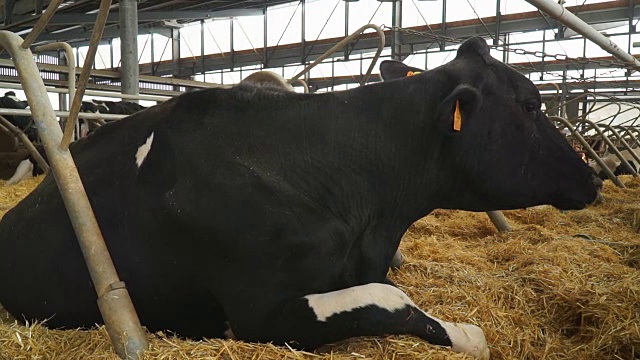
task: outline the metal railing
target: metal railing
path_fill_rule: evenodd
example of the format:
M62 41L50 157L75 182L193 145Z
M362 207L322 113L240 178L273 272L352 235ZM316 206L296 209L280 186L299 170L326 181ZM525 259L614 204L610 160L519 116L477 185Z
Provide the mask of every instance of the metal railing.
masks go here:
M614 156L619 164L625 168L627 172L637 178L640 165L640 104L606 95L588 91L568 94L568 99L563 97L558 86L554 84L541 84L537 86L543 95L546 104L551 105L546 111L552 121L557 124L559 130L566 128L570 130L569 141L574 143L583 152L619 187L625 187L615 174L615 169L608 168L607 164L602 158L606 156ZM566 115L570 106L580 113L570 117ZM631 161L638 165L633 167Z

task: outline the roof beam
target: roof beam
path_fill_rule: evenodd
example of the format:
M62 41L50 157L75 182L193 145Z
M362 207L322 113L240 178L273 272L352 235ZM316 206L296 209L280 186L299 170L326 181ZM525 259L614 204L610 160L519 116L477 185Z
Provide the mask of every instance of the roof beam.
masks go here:
M262 10L254 9L231 9L227 10L207 12L199 11L151 11L138 13L138 20L141 22L152 21L175 20L196 20L214 18L230 17L253 16L262 15ZM63 13L54 15L48 25L72 25L95 24L97 16L97 14L71 13ZM118 23L119 19L119 12L109 14L107 21L109 23ZM19 21L20 17L15 19Z

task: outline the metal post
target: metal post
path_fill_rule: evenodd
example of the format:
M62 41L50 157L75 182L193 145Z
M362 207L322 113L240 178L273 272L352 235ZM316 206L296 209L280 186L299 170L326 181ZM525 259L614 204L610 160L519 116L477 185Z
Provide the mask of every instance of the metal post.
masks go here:
M447 29L446 24L447 26L446 18L446 14L447 0L443 0L442 3L442 22L441 20L442 28L442 34L443 36L447 36ZM440 41L440 50L443 51L445 50L446 41L444 40L443 39L441 43Z
M110 56L110 69L113 70L115 69L114 60L114 53L113 48L114 50L113 43L113 39L111 39L109 40Z
M5 0L3 1L4 5L4 25L6 26L12 23L12 16L15 3L15 0Z
M392 53L392 59L402 61L401 44L402 43L401 34L399 31L394 31L391 39L392 43L391 45ZM398 0L394 0L392 6L393 4L392 13L392 26L400 28L402 27L402 1Z
M230 70L234 70L235 59L234 40L234 22L230 20L230 57L229 55L230 61Z
M345 20L344 24L345 30L344 35L345 37L349 36L349 6L350 2L349 1L345 1ZM349 56L349 48L345 46L344 53L344 60L348 60Z
M126 94L139 95L139 78L138 47L137 43L138 29L137 0L120 0L119 5L120 44L121 50L121 78L122 82L121 85L122 93Z
M497 46L499 45L500 27L500 19L501 15L500 8L501 3L500 0L496 0L496 27L495 38L493 39L493 43L496 47Z
M263 64L262 68L266 68L267 67L268 57L267 51L268 45L267 47L268 39L267 35L268 33L268 10L266 5L264 6L263 25Z
M525 0L535 6L563 24L587 38L620 60L640 70L640 62L634 57L623 50L615 43L610 39L599 32L579 18L567 10L556 1L552 0Z
M71 102L69 98L69 94L59 93L58 96L59 110L67 111ZM64 55L62 51L59 51L58 57L59 61L59 65L67 65L75 69L75 56L73 61L69 61L69 58ZM60 74L60 80L64 81L68 81L70 75L66 74ZM60 118L60 123L65 124L68 118ZM75 54L74 53L72 48L71 54ZM75 84L73 89L75 92ZM78 131L77 127L75 131Z
M42 80L30 49L20 48L23 41L17 34L6 31L0 31L0 45L9 52L13 59L40 135L50 162L54 176L80 245L98 296L98 304L116 352L121 358L138 359L148 346L147 341L123 282L119 280L85 191L70 152L59 146L63 136Z
M510 231L512 229L511 228L506 218L501 211L490 211L486 212L488 216L497 229L502 232Z
M153 33L152 32L150 41L151 59L151 75L154 75L154 71L152 70L156 67L154 65L155 63L155 43L154 39L155 37L155 33Z
M306 5L305 7L306 2L305 0L301 0L301 56L301 63L303 66L306 62L306 55L305 57L306 49L306 39L305 41L306 33L305 29L306 27Z
M560 100L560 104L561 104L559 113L560 117L566 118L566 106L565 101L566 103L568 89L567 86L567 67L564 68L562 75L562 82L561 87L562 85Z
M204 82L206 78L205 74L206 72L205 65L205 24L204 19L200 21L201 49L200 55L201 59L201 71L203 76L203 80ZM233 23L234 19L234 18L230 19Z
M174 77L180 77L180 41L181 41L179 29L171 28L172 52L172 72ZM179 91L179 86L174 86L174 91Z

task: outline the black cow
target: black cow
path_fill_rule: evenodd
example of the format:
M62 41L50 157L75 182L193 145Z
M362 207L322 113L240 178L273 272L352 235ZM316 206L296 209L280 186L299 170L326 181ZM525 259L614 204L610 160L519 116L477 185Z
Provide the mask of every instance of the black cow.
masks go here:
M33 118L29 116L9 115L2 116L5 118L13 125L24 132L28 139L33 142L37 140L37 130ZM11 91L5 93L3 97L0 97L0 108L15 109L25 109L28 107L28 103L17 98L15 92Z
M93 100L90 101L83 101L81 107L81 112L86 112L108 114L130 115L143 110L147 108L134 102L123 101L115 102L111 101Z
M134 102L124 101L119 102L96 100L92 100L90 101L82 101L80 112L108 114L125 115L132 115L147 108ZM81 132L81 137L85 137L90 132L97 128L96 124L90 121L80 120ZM107 123L113 120L106 120Z
M386 334L408 334L485 359L490 355L482 330L475 325L447 323L424 312L386 278L389 264L407 227L436 208L488 211L550 204L561 209L581 209L597 197L593 174L540 110L540 92L526 77L490 56L487 44L479 37L462 43L454 60L438 68L413 76L339 92L319 94L299 94L242 84L230 89L209 89L187 93L125 119L98 128L93 135L73 143L71 149L118 272L127 285L142 322L152 331L163 329L193 338L225 336L227 322L236 338L247 341L283 343L307 349L354 336ZM52 175L48 177L0 221L0 302L16 319L47 319L51 327L89 327L101 322L90 278ZM460 131L452 129L457 107L462 123Z

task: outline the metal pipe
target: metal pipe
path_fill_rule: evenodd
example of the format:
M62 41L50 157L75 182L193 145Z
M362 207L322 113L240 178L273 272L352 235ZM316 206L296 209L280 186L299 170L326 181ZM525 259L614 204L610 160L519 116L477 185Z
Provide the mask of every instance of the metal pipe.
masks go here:
M585 119L581 120L581 121L591 126L585 129L585 132L591 129L593 129L599 134L601 138L607 145L614 154L620 159L622 164L624 164L626 168L632 169L632 168L626 159L622 155L616 147L611 141L604 133L600 127L592 121ZM637 172L634 176L638 177Z
M366 29L370 28L375 30L379 36L379 45L376 53L365 75L361 78L360 85L364 85L370 76L373 69L385 45L385 33L377 26L372 24L368 24L361 27L328 50L326 52L300 72L291 78L291 80L295 80L299 78L325 59L339 50L347 44L359 37Z
M509 224L508 221L501 211L490 211L486 212L488 216L497 229L501 232L504 232L512 230Z
M392 53L391 58L395 60L402 61L401 45L402 41L402 35L400 31L394 31L390 41L392 41L391 48ZM402 2L399 0L394 0L392 6L392 27L402 28Z
M56 42L36 47L34 49L35 52L54 50L63 50L66 56L68 69L68 84L69 104L73 101L75 91L76 83L76 76L75 57L73 49L68 43L64 42Z
M630 144L628 145L632 148L638 145L638 140L636 136L632 133L630 128L623 126L619 125L615 125L614 127L622 130L630 137L633 142Z
M0 125L4 126L8 130L12 132L25 146L30 155L35 159L38 164L45 173L49 172L50 168L48 164L36 149L32 143L24 133L24 132L19 129L12 124L6 119L0 115Z
M617 131L610 126L605 124L598 124L594 123L589 120L582 120L592 126L590 127L597 131L609 146L611 151L618 157L622 164L629 169L634 177L639 177L638 173L633 168L626 159L617 148L605 134L600 127L604 127L608 131L612 132L620 141L623 147L627 149L635 160L640 164L640 157L632 151L631 147L628 144L620 135ZM587 128L585 131L589 130L591 128Z
M293 79L287 81L288 83L293 85L294 83L298 83L302 85L304 90L304 93L309 93L309 88L307 84L304 80L300 79Z
M549 120L562 123L564 125L569 129L574 137L579 141L583 148L589 155L600 167L605 173L612 182L617 186L621 188L627 188L613 173L605 164L597 153L595 152L584 138L573 126L568 120L561 117L555 116L550 116Z
M94 90L86 90L84 95L105 97L114 98L119 98L123 100L133 99L151 101L159 101L163 102L171 98L171 96L151 95L130 95L118 93L104 91ZM9 83L0 83L0 88L4 88L22 90L22 86L17 84ZM45 87L47 92L56 93L65 93L69 91L67 89L63 89L52 87ZM231 85L223 87L226 88L230 88Z
M21 45L22 48L25 49L29 48L39 35L45 28L48 23L55 13L63 0L52 0L49 4L46 10L40 17L37 22L32 29L27 35Z
M75 92L76 82L76 74L75 57L74 50L68 43L62 42L56 42L52 43L43 45L33 48L35 52L56 50L63 50L65 54L67 63L68 70L67 83L67 89L69 98L68 103L72 103ZM75 129L79 134L79 126Z
M0 46L6 49L13 58L43 144L52 168L53 173L86 262L98 297L98 304L116 352L121 358L138 359L148 344L129 296L118 277L106 246L71 154L68 150L59 146L63 135L57 122L37 66L33 60L31 50L22 48L23 39L11 32L0 30ZM111 307L118 311L110 312Z
M138 30L137 0L121 0L119 3L119 18L121 45L121 85L122 93L136 95L139 93L139 75L138 52L137 40Z
M617 44L610 39L599 32L559 4L556 0L527 0L526 1L560 22L598 45L603 49L622 61L626 64L633 66L636 70L640 70L640 63L636 58L620 48Z
M128 115L107 114L93 113L78 113L78 118L89 119L97 119L114 120L118 120L127 117ZM32 111L28 109L18 109L0 108L0 115L26 116L32 116ZM58 117L67 117L70 113L67 111L54 111L54 114Z
M75 124L77 120L77 115L80 109L82 100L88 81L97 50L98 44L102 36L111 5L111 0L101 0L99 11L97 18L92 34L89 48L85 60L74 99L70 108L70 113L67 122L65 126L64 135L60 144L60 148L64 150L68 149L70 143L73 136Z

